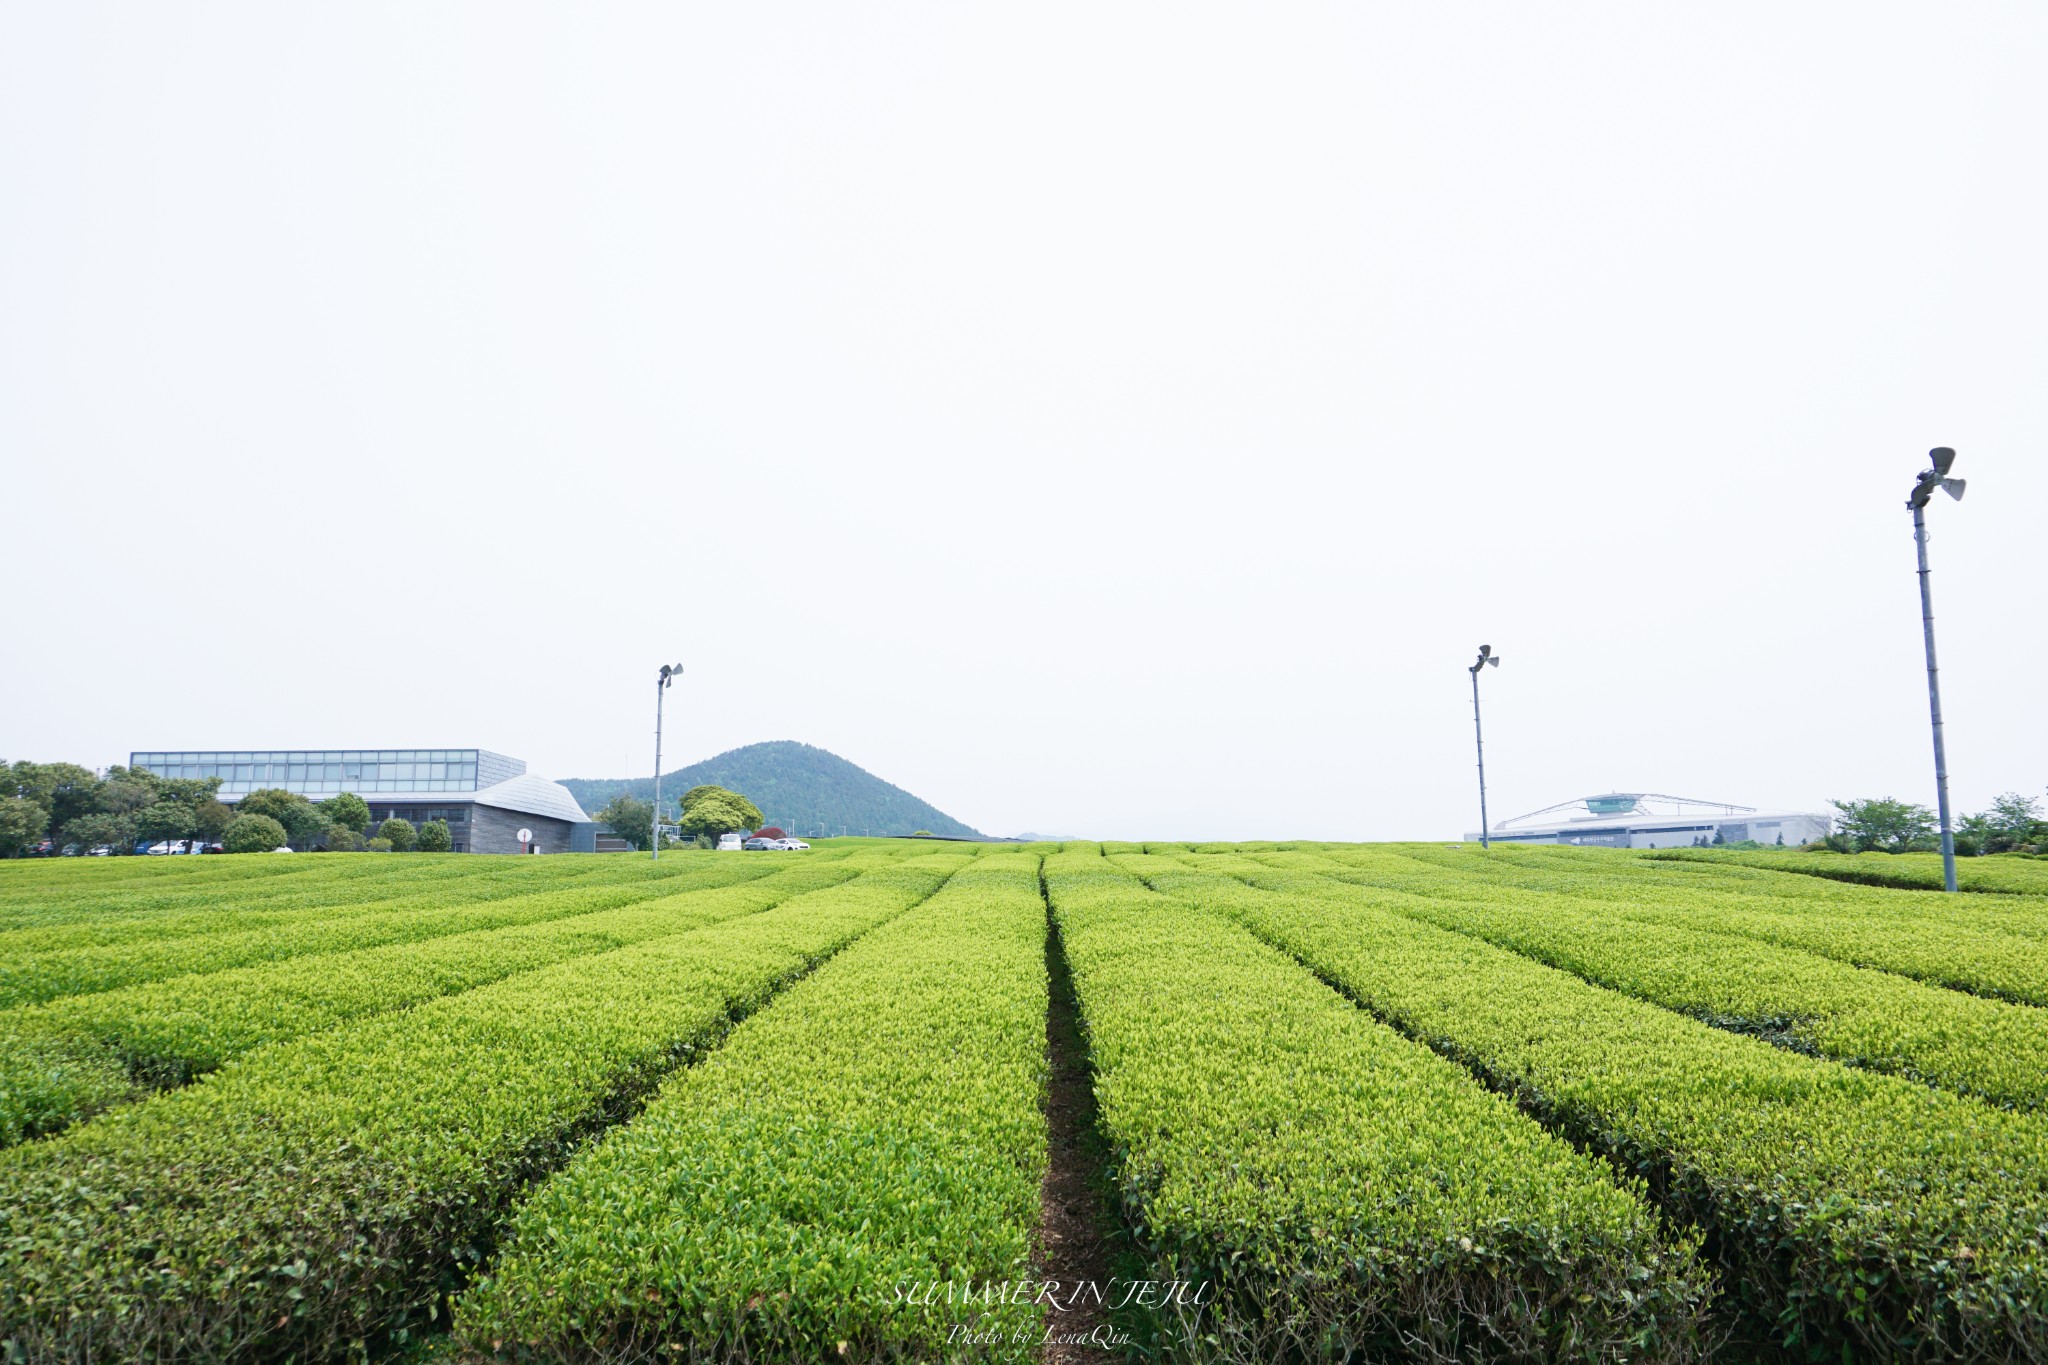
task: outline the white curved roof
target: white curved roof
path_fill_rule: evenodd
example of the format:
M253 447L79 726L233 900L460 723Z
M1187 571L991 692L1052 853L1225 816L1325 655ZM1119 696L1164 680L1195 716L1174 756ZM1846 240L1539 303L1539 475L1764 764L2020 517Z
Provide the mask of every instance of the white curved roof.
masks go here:
M561 784L528 774L523 774L464 795L478 804L520 813L539 815L572 822L583 822L589 818L571 793Z

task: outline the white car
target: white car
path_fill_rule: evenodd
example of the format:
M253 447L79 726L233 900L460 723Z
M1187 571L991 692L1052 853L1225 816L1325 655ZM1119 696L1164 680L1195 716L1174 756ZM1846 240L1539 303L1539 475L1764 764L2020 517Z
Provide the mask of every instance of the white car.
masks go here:
M808 850L811 846L806 842L793 838L786 838L773 841L772 846L776 851L793 851Z
M729 832L722 835L717 846L717 851L743 851L744 836L739 833Z

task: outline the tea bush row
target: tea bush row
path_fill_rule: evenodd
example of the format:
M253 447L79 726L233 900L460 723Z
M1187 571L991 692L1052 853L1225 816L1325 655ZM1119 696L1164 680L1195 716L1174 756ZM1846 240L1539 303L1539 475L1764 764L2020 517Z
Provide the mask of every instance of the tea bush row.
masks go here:
M1214 1286L1214 1302L1175 1313L1163 1338L1198 1359L1497 1359L1654 1359L1687 1357L1708 1283L1688 1243L1667 1238L1636 1187L1617 1184L1605 1166L1550 1135L1460 1069L1380 1024L1239 926L1151 891L1099 854L1066 852L1047 859L1046 878L1093 1056L1102 1126L1116 1154L1123 1203L1157 1278Z
M1646 1004L1493 945L1371 905L1300 896L1296 882L1257 861L1219 858L1186 881L1160 870L1161 884L1228 914L1340 986L1375 1015L1473 1069L1564 1134L1647 1176L1672 1216L1712 1234L1732 1303L1791 1350L1829 1357L1896 1360L2038 1360L2048 1356L2048 1125L1904 1080L1797 1055ZM1223 875L1231 863L1267 891Z
M674 1076L644 1111L543 1185L514 1217L498 1266L456 1305L456 1339L475 1355L507 1360L592 1362L661 1357L747 1362L959 1358L1036 1360L1043 1312L985 1286L1028 1282L1048 1149L1039 1099L1046 1076L1046 918L1032 855L981 856L928 902L865 937L742 1025L705 1064Z
M819 961L933 893L961 858L914 858L740 920L585 958L269 1049L188 1088L110 1113L49 1140L0 1151L0 1357L15 1361L176 1359L210 1361L317 1359L399 1347L489 1247L502 1220L528 1182L560 1165L580 1140L628 1114L668 1071L715 1045L728 1027Z
M808 860L736 886L675 892L631 904L507 929L490 929L343 953L293 958L201 976L181 977L0 1012L0 1146L60 1130L116 1103L189 1080L259 1046L315 1033L365 1016L410 1006L566 960L752 913L857 875L857 863Z
M2048 1011L1964 994L1760 940L1712 931L1714 914L1703 910L1695 928L1675 923L1647 925L1600 903L1500 890L1486 904L1384 892L1383 907L1485 940L1607 987L1708 1022L1843 1063L1899 1074L2011 1107L2030 1110L2048 1104Z
M286 923L155 940L27 954L0 962L0 1006L27 1004L196 973L210 973L259 962L349 951L386 944L419 942L451 934L536 922L625 905L689 886L723 885L766 873L762 861L731 857L723 864L705 864L680 877L577 881L567 887L469 902L446 903L439 889L296 917Z
M2048 1006L2048 951L2032 920L2042 912L2019 898L2011 915L1986 909L1987 897L1929 897L1944 903L1936 911L1888 899L1914 894L1841 887L1846 896L1779 894L1757 896L1718 888L1711 879L1663 883L1630 878L1628 868L1656 865L1630 858L1619 872L1600 865L1580 874L1558 866L1532 865L1522 858L1485 859L1475 849L1468 855L1451 854L1426 875L1386 872L1363 859L1347 858L1340 879L1445 899L1484 900L1487 883L1611 900L1618 910L1641 922L1730 933L1811 952L1854 965L1878 968L1938 986L2017 1003ZM1260 857L1258 862L1320 871L1297 854ZM1785 882L1830 889L1813 879L1767 873Z

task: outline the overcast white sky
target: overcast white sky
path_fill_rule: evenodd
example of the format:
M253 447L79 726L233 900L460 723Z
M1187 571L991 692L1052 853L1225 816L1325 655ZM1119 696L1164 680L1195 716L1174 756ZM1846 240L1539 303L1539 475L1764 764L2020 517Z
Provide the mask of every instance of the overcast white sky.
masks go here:
M1619 786L1797 809L1852 794L1934 799L1906 492L1932 444L1957 446L1970 497L1933 507L1936 600L1957 805L2048 784L2043 558L2048 502L2048 9L2038 4L1272 4L110 5L0 4L0 439L9 570L0 756L110 763L146 747L484 745L558 778L647 772L656 665L686 662L669 710L668 767L759 739L824 745L982 829L1125 837L1456 837L1476 826L1467 663L1482 640L1506 658L1483 682L1496 817Z

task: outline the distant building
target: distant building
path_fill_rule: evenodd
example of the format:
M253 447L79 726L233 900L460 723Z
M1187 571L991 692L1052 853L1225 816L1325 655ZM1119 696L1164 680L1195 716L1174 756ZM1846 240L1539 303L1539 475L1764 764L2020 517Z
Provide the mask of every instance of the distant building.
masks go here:
M1831 830L1831 817L1820 813L1759 811L1748 807L1649 793L1611 793L1581 798L1496 823L1488 833L1490 841L1631 848L1664 848L1749 841L1767 844L1797 845L1820 838ZM1464 837L1475 842L1482 837L1476 831Z
M221 778L220 801L231 804L259 788L282 788L318 801L347 790L361 796L370 807L373 823L395 817L418 825L437 818L448 823L453 851L482 853L571 852L578 826L591 824L575 798L562 785L527 773L524 761L480 749L319 750L315 751L146 751L130 753L130 766L174 778ZM523 828L533 837L523 846L517 835Z

